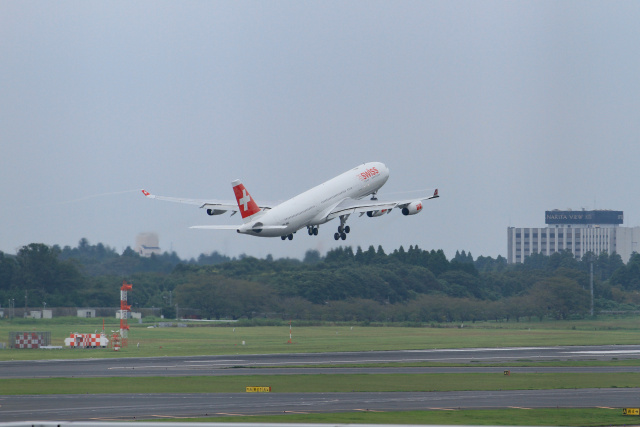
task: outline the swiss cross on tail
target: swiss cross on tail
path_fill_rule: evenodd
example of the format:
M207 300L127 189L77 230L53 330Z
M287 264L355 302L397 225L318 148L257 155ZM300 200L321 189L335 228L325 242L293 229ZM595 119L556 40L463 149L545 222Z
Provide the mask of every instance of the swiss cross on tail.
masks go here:
M249 218L259 212L260 212L260 209L254 200L244 186L240 181L241 180L237 180L232 182L233 189L238 205L241 215L243 219Z

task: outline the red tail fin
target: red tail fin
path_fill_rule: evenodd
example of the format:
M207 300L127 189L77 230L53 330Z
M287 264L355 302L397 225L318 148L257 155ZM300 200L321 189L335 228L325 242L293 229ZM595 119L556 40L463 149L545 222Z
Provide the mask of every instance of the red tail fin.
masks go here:
M260 209L254 200L244 186L240 180L237 180L232 182L233 189L239 208L242 218L247 222L249 218L259 212L260 212Z

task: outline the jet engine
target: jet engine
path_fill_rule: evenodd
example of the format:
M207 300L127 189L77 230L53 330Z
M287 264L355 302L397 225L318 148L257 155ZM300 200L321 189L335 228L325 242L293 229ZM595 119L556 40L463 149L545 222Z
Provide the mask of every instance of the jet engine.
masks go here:
M366 213L368 217L376 217L381 216L390 212L391 212L391 209L382 209L384 210L368 211Z
M414 215L418 213L422 210L423 206L423 204L421 200L417 200L417 201L412 202L403 208L402 211L403 215L407 216L408 215Z
M212 209L211 210L210 208L206 210L207 214L211 216L216 215L220 215L226 212L226 210Z

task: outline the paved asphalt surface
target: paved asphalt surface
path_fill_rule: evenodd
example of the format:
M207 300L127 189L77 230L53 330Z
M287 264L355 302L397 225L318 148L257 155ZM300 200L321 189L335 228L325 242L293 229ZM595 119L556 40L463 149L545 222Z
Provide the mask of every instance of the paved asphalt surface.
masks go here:
M35 420L129 420L211 416L229 414L267 414L356 411L373 411L482 408L599 407L640 407L640 389L535 390L513 391L391 393L241 393L185 394L71 395L18 396L0 395L0 422ZM98 377L237 375L310 374L325 373L380 373L501 372L508 369L514 372L640 372L639 367L558 367L510 368L507 364L519 361L636 359L640 357L640 346L575 347L464 349L345 353L218 356L103 359L51 361L16 361L0 362L0 378ZM414 362L423 361L453 363L477 362L479 366L459 368L355 368L348 366L356 363ZM501 367L482 367L487 363L502 363Z
M521 361L610 360L635 359L640 358L640 346L599 346L461 349L390 351L338 353L311 353L256 355L242 355L135 358L65 360L17 361L0 362L0 378L17 378L147 376L234 375L248 375L338 373L414 373L471 372L495 372L510 368L482 368L483 364L504 364ZM392 362L408 363L425 362L454 363L478 363L477 368L348 368L349 365L360 364L387 363ZM538 368L512 368L524 372L640 372L639 367L603 368ZM324 368L312 368L319 364ZM294 368L302 365L306 368Z
M637 407L640 389L582 389L578 390L542 390L467 392L344 393L250 393L198 394L141 394L119 395L82 395L6 396L1 398L0 418L4 421L39 420L63 420L68 421L91 420L97 421L173 419L178 422L181 417L266 414L366 411L469 409L562 407Z

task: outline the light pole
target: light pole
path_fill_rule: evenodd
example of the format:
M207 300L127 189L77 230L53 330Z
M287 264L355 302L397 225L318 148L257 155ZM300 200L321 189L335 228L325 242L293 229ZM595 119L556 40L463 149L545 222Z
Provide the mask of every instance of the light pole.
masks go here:
M593 274L593 261L591 261L590 266L590 283L591 303L591 315L593 318L594 314L594 293Z
M590 291L591 299L590 314L592 318L594 315L594 291L593 272L593 268L594 254L589 252L590 277Z

